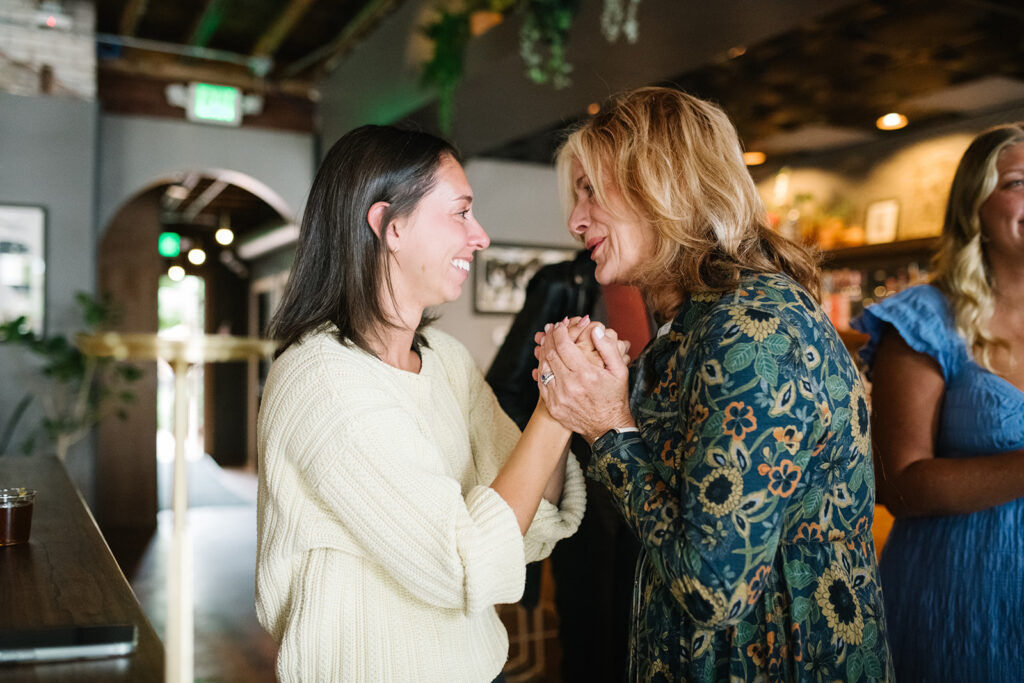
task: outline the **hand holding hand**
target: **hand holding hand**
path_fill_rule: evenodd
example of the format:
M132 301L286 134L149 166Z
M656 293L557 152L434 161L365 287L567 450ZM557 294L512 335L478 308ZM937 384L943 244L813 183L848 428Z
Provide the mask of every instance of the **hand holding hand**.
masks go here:
M615 343L624 364L628 365L630 361L629 353L630 341L619 339L614 329L604 327L601 323L590 320L588 315L582 318L576 317L561 321L567 324L570 338L588 358L595 365L604 366L604 362L593 343L592 334L594 330L600 327L604 329L606 336ZM538 361L542 361L540 349L548 332L555 326L552 322L545 326L544 330L536 333L533 339L537 345L533 353ZM539 371L533 370L533 380L538 380Z
M567 322L554 324L545 334L538 334L539 348L534 352L540 362L539 390L549 413L564 426L580 433L589 443L611 428L635 425L628 408L628 371L624 354L616 336L599 324L587 325L591 345L600 359L600 363L593 362L592 355L583 352L587 345L582 336L573 341Z

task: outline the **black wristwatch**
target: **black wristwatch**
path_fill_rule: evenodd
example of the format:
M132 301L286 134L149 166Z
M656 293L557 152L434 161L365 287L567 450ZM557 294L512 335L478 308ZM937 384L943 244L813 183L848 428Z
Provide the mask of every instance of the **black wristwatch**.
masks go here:
M596 448L599 443L622 434L635 433L639 434L639 427L623 427L621 428L613 428L608 430L594 441L591 448Z

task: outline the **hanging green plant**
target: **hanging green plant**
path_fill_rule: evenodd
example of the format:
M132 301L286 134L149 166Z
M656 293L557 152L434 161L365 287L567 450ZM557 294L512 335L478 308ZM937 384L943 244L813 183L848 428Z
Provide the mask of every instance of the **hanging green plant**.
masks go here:
M470 37L470 10L453 11L446 9L441 9L437 18L422 29L424 33L434 44L434 52L431 60L424 65L421 81L424 86L436 88L438 95L439 116L441 129L447 134L451 128L455 92L463 74L465 50Z
M435 19L421 29L435 48L431 58L424 66L420 79L423 86L436 89L438 96L439 118L442 131L449 133L452 123L455 92L463 76L465 51L472 34L471 28L473 15L480 12L495 13L506 16L515 11L520 17L520 54L524 62L526 76L533 82L560 88L569 86L572 67L566 60L566 42L581 0L467 0L462 9L439 8ZM633 8L639 0L631 0ZM484 25L495 25L492 20Z
M549 84L558 89L571 85L570 75L573 66L565 60L565 48L574 17L579 5L579 0L523 0L521 5L522 21L520 36L520 54L526 66L526 74L534 83Z

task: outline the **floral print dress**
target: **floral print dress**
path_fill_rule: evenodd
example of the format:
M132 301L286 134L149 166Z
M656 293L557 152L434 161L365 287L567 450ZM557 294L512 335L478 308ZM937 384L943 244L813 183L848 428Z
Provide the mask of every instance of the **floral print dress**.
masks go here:
M631 370L631 409L641 432L609 433L595 441L589 475L606 485L645 549L637 568L631 678L637 681L868 681L893 679L871 526L875 504L866 393L855 366L832 325L807 292L786 275L748 275L734 292L692 296L669 326L643 353Z

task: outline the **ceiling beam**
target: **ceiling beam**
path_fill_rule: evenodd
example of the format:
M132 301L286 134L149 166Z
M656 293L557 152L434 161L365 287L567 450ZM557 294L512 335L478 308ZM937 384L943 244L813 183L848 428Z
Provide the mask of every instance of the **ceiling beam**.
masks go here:
M192 31L187 43L194 46L206 46L221 23L225 15L226 0L208 0Z
M252 56L272 56L288 36L296 24L305 14L315 0L291 0L274 22L258 39L252 51Z
M138 24L145 13L148 2L147 0L130 0L125 6L120 19L120 34L124 36L134 36Z
M194 223L198 214L216 198L222 191L228 187L229 183L219 179L212 182L190 205L180 213L185 223Z
M396 4L397 0L368 0L356 15L348 22L333 40L294 62L284 69L283 76L288 77L302 73L314 65L321 65L320 71L329 72L337 63L356 43L359 38L368 31Z
M104 60L99 63L99 70L144 78L173 81L191 81L212 82L239 87L246 91L262 94L283 94L314 101L319 96L311 83L299 79L276 81L257 78L243 68L229 65L221 66L212 66L204 64L187 64L156 59L143 61L122 59Z

